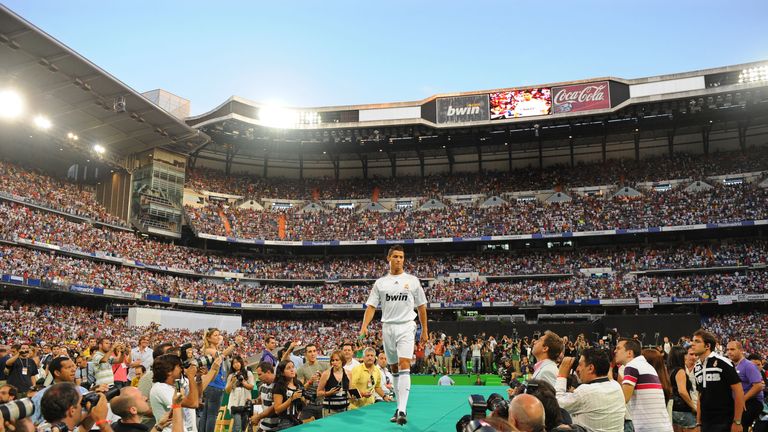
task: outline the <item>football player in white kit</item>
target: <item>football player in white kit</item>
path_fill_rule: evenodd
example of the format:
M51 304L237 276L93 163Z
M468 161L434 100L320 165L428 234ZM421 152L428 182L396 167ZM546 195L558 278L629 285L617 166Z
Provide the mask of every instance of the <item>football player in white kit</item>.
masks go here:
M404 272L404 251L402 246L396 245L389 249L387 257L390 269L387 275L378 279L374 284L366 304L367 305L360 333L361 338L368 336L367 328L374 316L377 306L382 305L382 334L385 354L393 376L393 386L397 402L397 409L390 421L403 425L407 423L406 410L410 389L410 367L414 352L415 336L417 327L414 321L417 315L413 308L418 310L418 317L421 324L421 341L426 342L428 338L427 315L427 301L424 291L418 278Z

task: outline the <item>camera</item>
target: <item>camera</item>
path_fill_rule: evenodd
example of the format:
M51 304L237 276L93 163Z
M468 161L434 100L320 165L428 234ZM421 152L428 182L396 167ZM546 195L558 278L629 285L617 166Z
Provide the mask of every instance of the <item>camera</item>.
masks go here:
M508 418L509 402L501 395L497 393L492 393L489 397L487 401L487 410L492 412L491 415L503 418L505 419Z
M246 414L250 415L253 414L253 407L254 405L253 400L247 400L243 406L233 406L229 409L233 415L236 414Z
M100 397L100 393L94 392L90 392L83 395L81 401L81 407L84 409L88 409L88 403L90 403L90 407L91 409L97 405L99 401ZM112 399L120 394L120 388L116 387L113 387L104 394L107 402L111 401Z
M25 418L34 414L35 408L34 404L30 398L25 398L16 400L0 405L0 413L4 421L12 422L21 419Z
M186 369L193 365L197 366L199 368L209 368L213 362L213 358L211 356L205 355L195 358L190 358L187 353L188 350L193 347L191 343L184 343L180 348L180 356L182 363L182 368Z
M490 417L500 418L504 420L508 419L509 401L505 400L503 396L497 393L493 393L489 397L487 401L482 395L474 394L469 397L469 402L471 413L460 418L456 425L456 432L488 432L497 430L493 426L486 421L486 412L491 411Z

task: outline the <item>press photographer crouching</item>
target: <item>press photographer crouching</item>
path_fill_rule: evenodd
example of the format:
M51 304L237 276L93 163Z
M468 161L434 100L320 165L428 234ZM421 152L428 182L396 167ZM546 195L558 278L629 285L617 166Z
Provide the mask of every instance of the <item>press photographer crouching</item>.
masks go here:
M108 410L106 397L98 393L92 393L81 395L76 384L69 382L65 382L52 385L45 393L40 401L41 413L46 422L50 424L52 432L68 432L72 431L87 432L94 426L98 427L102 432L113 432L107 417Z
M225 390L229 395L228 408L231 414L233 421L231 432L240 432L248 424L248 420L253 413L253 403L251 400L251 392L254 388L255 382L253 374L246 367L243 359L239 356L234 356L231 362L231 372L227 380Z
M152 411L145 396L135 387L126 387L121 390L119 395L110 401L110 406L114 414L120 417L120 420L112 425L114 432L148 432L151 430L154 432L160 432L170 425L172 432L183 432L183 414L181 404L183 396L180 392L175 392L171 411L167 412L153 428L141 423L143 416L152 416Z

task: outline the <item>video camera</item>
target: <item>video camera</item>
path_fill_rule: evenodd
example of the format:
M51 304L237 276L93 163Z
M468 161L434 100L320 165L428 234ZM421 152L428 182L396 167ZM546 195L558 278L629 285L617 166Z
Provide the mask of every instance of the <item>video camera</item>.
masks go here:
M248 414L249 416L253 414L253 409L254 405L253 400L247 400L243 406L233 406L229 409L233 415L236 414Z

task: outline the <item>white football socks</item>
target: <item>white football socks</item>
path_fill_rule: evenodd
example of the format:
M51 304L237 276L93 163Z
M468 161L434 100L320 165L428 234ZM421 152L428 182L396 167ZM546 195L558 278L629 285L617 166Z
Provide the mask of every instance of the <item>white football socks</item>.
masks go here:
M409 395L410 391L411 380L410 373L410 369L401 369L399 372L399 379L395 377L396 386L398 390L397 393L397 400L398 410L404 413L408 413L406 409Z

